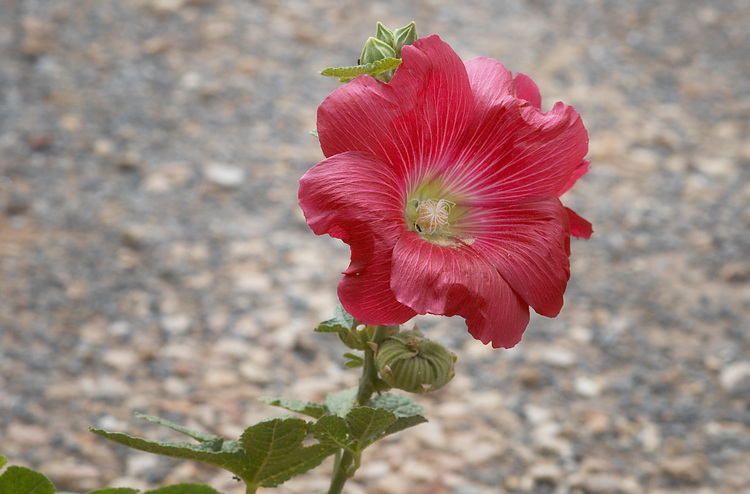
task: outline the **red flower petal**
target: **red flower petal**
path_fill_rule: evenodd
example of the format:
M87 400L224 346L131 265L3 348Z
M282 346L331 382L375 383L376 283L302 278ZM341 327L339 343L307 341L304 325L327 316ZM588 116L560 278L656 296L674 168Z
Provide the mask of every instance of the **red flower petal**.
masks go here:
M419 40L403 49L403 61L389 84L382 83L368 76L361 76L335 90L319 107L317 129L324 155L329 156L348 151L363 151L371 153L396 166L403 177L424 176L429 173L429 167L436 166L444 161L446 153L452 150L452 143L463 134L471 119L473 111L472 93L463 63L451 48L435 35Z
M365 268L354 271L346 271L338 286L338 297L346 311L362 323L369 325L396 325L405 323L417 314L414 310L397 300L391 289L391 280L392 266L391 255L392 249L386 252L384 248ZM354 256L354 246L352 252Z
M555 194L559 197L569 190L577 181L579 179L589 171L590 167L590 161L586 160L582 160L582 161L573 172L570 178L566 184Z
M537 109L541 109L541 95L537 85L531 78L519 72L514 78L514 82L516 90L516 96L529 102L534 107Z
M477 110L480 114L488 109L498 105L503 105L509 97L513 96L514 92L512 73L499 62L493 59L478 57L465 62L465 67L474 96L475 104Z
M541 198L555 194L566 184L586 153L588 140L586 131L578 114L572 107L558 103L550 112L542 113L529 105L519 106L519 100L509 97L486 111L473 121L462 142L455 144L461 148L457 155L440 174L452 190L466 195L468 200L486 205Z
M518 295L538 313L550 317L557 316L563 304L563 296L569 277L569 233L568 214L556 197L535 202L507 205L500 208L476 208L456 227L475 238L471 246L480 256L492 264Z
M393 266L391 287L398 300L421 314L460 315L464 317L471 334L484 343L492 343L493 347L511 347L518 343L529 320L528 306L520 300L494 268L470 248L456 248L439 246L426 241L413 232L409 232L400 238L393 253Z
M566 207L569 218L571 235L580 238L589 239L593 233L593 228L591 223L580 216L571 209Z
M403 188L388 165L374 156L359 152L345 152L327 159L311 168L300 180L299 202L308 224L317 235L328 234L349 244L351 248L351 261L339 286L339 297L346 310L356 318L366 324L401 324L415 315L414 311L398 302L390 291L390 259L393 248L398 238L407 228L403 207Z

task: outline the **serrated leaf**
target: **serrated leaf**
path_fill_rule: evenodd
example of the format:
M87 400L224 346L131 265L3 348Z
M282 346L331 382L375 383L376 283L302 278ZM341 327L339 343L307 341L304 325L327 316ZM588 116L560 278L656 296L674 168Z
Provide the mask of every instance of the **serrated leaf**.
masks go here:
M384 431L383 437L384 437L417 425L428 422L428 421L424 416L420 415L414 415L416 416L405 417L399 418L390 426Z
M336 333L351 330L356 324L354 317L347 313L340 303L334 309L334 318L322 322L315 328L315 332L331 332Z
M355 66L332 68L327 68L321 71L321 75L339 78L339 82L347 82L360 75L366 74L374 77L383 73L397 68L401 64L401 59L389 57L371 63Z
M424 415L424 408L409 397L405 395L390 393L383 393L382 395L376 396L370 399L368 405L374 408L383 408L392 411L397 418L401 418Z
M258 401L274 406L277 406L285 409L291 411L304 414L314 418L321 418L326 412L326 408L322 405L297 399L292 399L280 397L259 397Z
M198 461L218 466L238 475L242 472L246 465L247 461L246 455L238 443L234 441L223 441L219 450L215 449L215 443L207 442L197 444L180 442L161 442L130 436L126 434L95 429L88 429L93 433L115 442L137 450L177 458Z
M331 414L344 418L354 406L357 393L357 388L351 388L346 390L329 394L326 398L326 407Z
M221 493L208 485L200 484L181 483L160 488L144 492L143 494L221 494Z
M297 417L277 417L259 423L246 429L238 442L234 441L209 441L197 444L162 442L94 429L90 429L93 433L134 449L176 458L198 461L218 466L233 473L243 479L248 486L273 487L320 464L324 458L335 452L336 448L320 444L304 447L302 443L307 435L307 422Z
M16 466L9 466L5 472L0 477L0 494L55 494L55 488L48 478L42 474L24 467Z
M7 463L7 459L5 456L1 455L0 456L0 468L3 468Z
M320 419L310 427L310 431L313 435L320 443L342 448L350 449L351 444L347 437L348 432L347 429L345 419L334 415L326 415Z
M146 420L152 423L159 424L186 435L201 442L209 442L214 443L223 441L223 438L215 435L187 428L164 419L157 417L139 413L135 413L136 418Z
M85 494L136 494L140 492L139 490L131 488L125 487L119 487L117 488L107 488L90 491ZM58 492L57 494L63 494Z
M398 420L391 411L380 408L362 407L352 408L345 418L350 437L358 442L358 449L362 450L368 445L380 438L389 427Z
M291 478L319 465L326 457L334 453L338 448L324 444L303 447L302 443L307 435L308 422L295 417L269 419L245 430L240 439L240 443L246 452L251 463L241 477L252 483L266 487L274 487Z

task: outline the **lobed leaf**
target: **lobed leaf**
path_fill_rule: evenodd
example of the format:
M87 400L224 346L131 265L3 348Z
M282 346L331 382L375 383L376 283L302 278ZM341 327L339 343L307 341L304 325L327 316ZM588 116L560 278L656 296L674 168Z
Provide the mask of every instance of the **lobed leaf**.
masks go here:
M268 420L246 429L240 438L240 442L250 462L240 476L250 483L267 487L274 487L291 478L319 465L326 457L334 453L338 448L325 444L320 444L304 447L302 444L307 435L308 423L302 419L294 417L283 417Z
M1 455L0 456L0 468L3 468L7 463L7 459L5 456Z
M357 440L358 449L362 450L370 444L384 435L384 432L398 420L391 411L381 408L361 407L351 408L346 417L346 424L351 439Z
M225 441L219 437L196 444L153 441L124 434L95 429L89 429L94 433L113 441L138 450L177 458L197 461L217 466L229 471L243 479L248 486L256 487L260 486L273 487L320 464L323 459L337 450L332 446L320 444L304 447L302 443L307 435L308 422L296 417L277 417L259 423L246 429L243 433L239 441ZM158 420L163 424L169 422Z
M311 426L310 431L317 440L322 444L334 446L337 448L351 449L352 443L348 438L348 434L345 419L334 415L326 415Z

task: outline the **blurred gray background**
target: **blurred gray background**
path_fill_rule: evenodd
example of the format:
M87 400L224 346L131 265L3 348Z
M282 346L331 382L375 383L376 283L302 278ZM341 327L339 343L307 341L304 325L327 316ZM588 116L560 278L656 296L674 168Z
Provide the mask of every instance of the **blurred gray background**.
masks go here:
M339 340L310 330L332 313L339 274L349 263L345 245L310 233L295 202L298 178L322 157L314 137L316 105L339 84L316 74L324 67L353 64L378 19L395 29L415 19L420 35L439 33L463 59L486 55L534 78L548 107L560 99L576 107L589 129L592 170L563 200L595 224L592 240L572 242L572 277L561 316L553 320L535 316L520 346L508 351L487 349L468 335L461 319L417 318L421 328L458 353L457 378L442 391L418 399L431 421L370 449L348 493L720 493L750 493L750 132L750 5L747 1L447 0L357 2L336 0L0 0L0 450L12 463L42 469L59 489L78 492L112 485L143 488L184 481L209 483L228 494L242 489L227 472L127 451L85 431L91 426L174 440L178 437L132 418L138 410L234 438L249 424L278 412L254 400L271 393L312 400L356 383L357 372L343 370ZM326 490L330 462L275 492L301 493Z

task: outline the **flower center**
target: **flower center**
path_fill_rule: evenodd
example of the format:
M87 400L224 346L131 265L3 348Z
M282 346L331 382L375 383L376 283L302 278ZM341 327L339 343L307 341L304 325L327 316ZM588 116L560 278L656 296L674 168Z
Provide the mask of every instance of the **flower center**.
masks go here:
M417 216L414 225L415 230L419 233L433 234L444 231L449 225L448 219L452 208L457 204L446 199L427 199L420 201L416 200L416 210Z

